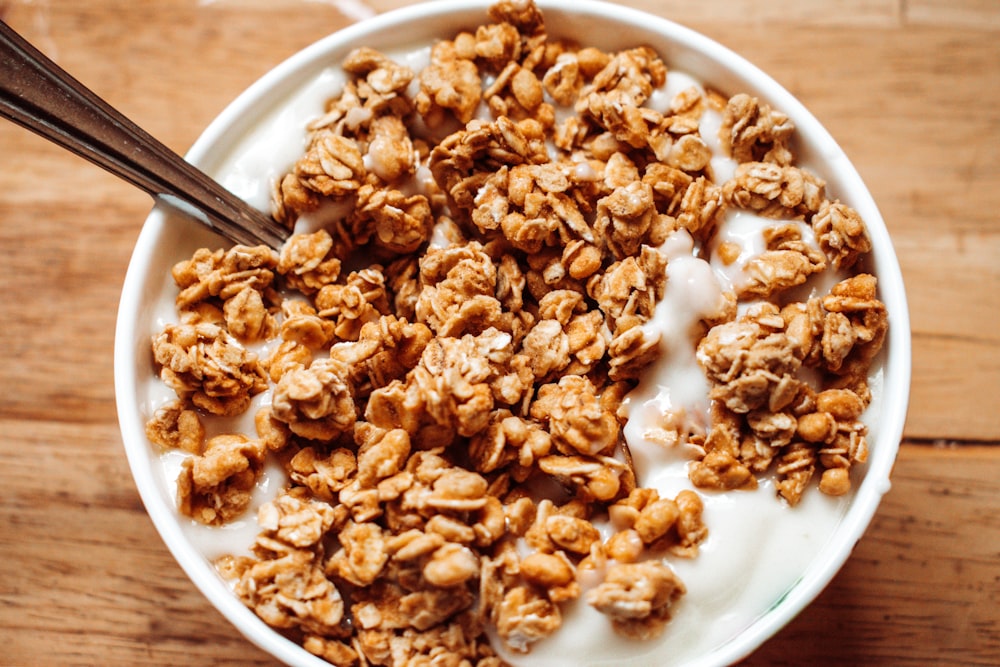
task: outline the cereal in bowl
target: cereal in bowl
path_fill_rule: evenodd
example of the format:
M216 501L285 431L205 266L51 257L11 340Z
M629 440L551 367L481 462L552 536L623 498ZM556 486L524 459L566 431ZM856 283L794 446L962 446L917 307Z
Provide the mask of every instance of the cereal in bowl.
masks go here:
M868 370L886 335L887 315L873 276L861 270L871 245L856 211L828 198L822 178L794 163L792 122L780 112L743 93L727 98L696 86L670 90L667 63L647 45L610 52L549 37L541 11L531 2L501 2L489 8L489 21L431 46L426 67L417 71L371 48L353 50L342 64L347 83L308 127L307 149L273 187L273 216L296 232L279 252L263 248L202 249L175 267L178 321L154 337L153 350L162 380L178 394L146 426L151 442L189 453L177 483L179 510L196 521L217 526L245 514L266 459L279 462L288 484L256 513L260 531L248 554L222 557L216 568L263 621L335 665L500 664L560 631L568 604L589 604L624 638L647 641L661 635L688 589L671 562L695 559L713 527L705 518L703 494L744 493L771 477L780 502L795 506L814 484L822 494L843 495L851 489L850 468L867 457ZM640 445L625 436L639 401L633 393L671 354L687 361L704 390L694 404L664 406ZM668 493L654 486L632 449L684 450L691 487ZM755 232L753 247L723 222L736 211ZM253 412L253 432L224 433L228 417Z

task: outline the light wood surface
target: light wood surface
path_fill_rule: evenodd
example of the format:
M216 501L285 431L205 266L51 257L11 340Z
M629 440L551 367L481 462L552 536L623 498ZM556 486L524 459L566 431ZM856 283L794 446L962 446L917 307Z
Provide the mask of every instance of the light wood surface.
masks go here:
M752 664L1000 665L1000 311L1000 4L993 0L632 0L631 4L689 25L743 54L797 94L839 141L865 178L887 221L905 274L913 327L913 384L908 424L890 492L851 559L819 599L746 662ZM0 275L0 665L271 665L275 662L243 639L198 593L173 560L143 510L125 460L114 409L112 350L118 296L131 250L150 203L147 196L19 127L0 124L0 248L7 264ZM162 0L124 4L106 0L0 0L0 17L173 149L183 152L227 102L275 64L316 39L363 16L408 3L404 0L265 1L261 0Z

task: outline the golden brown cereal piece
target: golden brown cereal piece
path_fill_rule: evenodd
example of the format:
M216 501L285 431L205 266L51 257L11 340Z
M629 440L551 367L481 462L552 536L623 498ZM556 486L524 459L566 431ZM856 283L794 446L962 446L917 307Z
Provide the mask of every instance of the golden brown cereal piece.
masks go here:
M302 214L314 211L320 206L321 198L317 193L305 186L300 178L293 173L289 173L274 181L271 194L271 212L274 219L287 228L292 229L296 221Z
M332 332L335 338L342 341L357 341L364 325L377 320L389 311L388 298L385 287L385 279L378 265L352 272L341 282L323 286L315 296L315 302L319 316L333 321Z
M339 360L352 366L352 377L356 377L355 394L369 394L372 390L384 387L394 380L403 380L408 371L417 365L426 346L433 337L433 333L423 323L412 323L392 315L382 315L376 320L367 322L361 327L357 344L338 344L331 349L331 357Z
M851 489L848 468L831 468L823 471L819 485L820 490L828 495L837 496L846 494Z
M153 417L145 424L145 432L149 440L165 448L178 448L193 454L198 454L202 452L205 430L204 426L196 411L188 404L178 399L168 403L157 410Z
M673 528L679 514L678 504L669 499L663 498L652 502L641 509L633 526L639 536L645 543L650 544L665 536L669 530Z
M296 368L285 373L275 387L271 413L274 419L286 423L293 433L314 440L330 440L352 428L357 417L357 410L346 379L348 370L344 365L332 359L322 359L314 362L307 368Z
M866 370L882 346L888 327L888 318L885 306L877 297L877 282L875 277L869 274L858 274L835 285L821 302L828 315L824 328L822 346L827 369L839 376L844 386L861 385L866 386ZM831 326L828 322L836 323Z
M526 468L530 468L537 459L548 454L551 449L551 434L535 422L514 416L509 410L501 408L492 412L488 426L473 437L469 445L469 455L474 469L481 473L490 473L514 461Z
M334 584L324 574L320 560L312 550L297 549L280 541L260 536L254 549L260 559L243 565L234 586L234 592L270 626L284 629L295 628L325 636L336 635L344 615L343 599Z
M543 88L559 106L569 106L573 104L585 81L585 75L582 68L579 53L568 52L559 55L554 65L546 71L542 81Z
M676 554L687 557L697 556L698 546L708 535L708 529L703 520L704 503L698 494L689 490L682 490L675 496L675 501L679 509L679 514L675 527L679 541L678 545L671 550Z
M720 133L721 142L733 158L739 162L769 162L781 165L789 164L793 159L787 145L795 127L785 114L773 109L768 105L747 94L739 93L730 98L725 108Z
M269 536L298 548L304 548L316 545L333 525L335 518L334 509L325 502L290 492L286 492L270 502L263 505L258 509L257 520L263 533Z
M357 456L357 478L364 486L374 486L380 481L396 474L404 468L411 450L410 437L401 428L388 431L360 422L355 427L355 440L358 445Z
M763 409L754 410L746 414L746 430L740 446L740 456L742 461L747 464L756 472L762 472L767 469L778 449L790 443L797 430L798 422L795 416L786 407L784 411L773 412Z
M620 426L614 414L601 406L592 383L584 377L566 375L556 384L545 384L538 389L538 396L531 408L531 417L547 425L555 447L565 454L581 454L592 456L609 451L617 444L620 433Z
M601 540L600 534L590 521L575 517L556 514L547 517L544 526L550 540L559 547L575 554L585 555L590 553L592 547Z
M645 46L616 53L607 64L581 92L575 106L578 112L587 114L590 118L609 131L618 139L636 148L645 147L647 140L648 128L639 109L655 88L665 82L666 66L652 50Z
M463 584L477 576L479 572L479 563L477 555L467 546L449 542L435 550L421 572L428 583L434 586L445 588L455 587Z
M646 546L635 529L627 529L618 532L611 536L603 546L604 553L608 558L621 563L636 563L645 552Z
M542 83L530 68L524 67L515 62L508 62L490 86L483 91L483 96L494 118L506 117L516 121L531 118L548 128L555 123L555 108L545 101Z
M807 170L792 166L786 166L765 162L743 162L737 167L734 177L723 185L723 197L729 205L754 211L760 215L780 219L792 219L802 216L812 216L819 211L824 201L825 182Z
M865 225L857 211L839 202L824 201L819 210L810 220L821 247L835 269L848 269L854 266L860 257L871 251L871 244Z
M747 465L737 458L741 455L741 422L739 414L727 409L720 401L715 401L712 406L711 425L704 443L705 454L703 458L692 463L689 472L689 478L698 488L711 488L732 490L757 488L757 479Z
M688 230L693 235L700 238L706 237L715 230L717 215L723 210L723 188L700 176L687 185L676 209L676 222L678 226Z
M294 340L284 340L276 347L267 362L268 375L272 383L277 383L287 371L297 367L303 367L311 363L314 353L311 348Z
M254 424L258 438L268 450L275 452L279 451L287 447L291 440L291 433L285 424L273 418L270 407L262 407L254 416Z
M697 359L714 385L711 391L712 398L724 402L728 409L741 413L764 407L774 412L786 406L795 397L800 381L794 376L801 364L787 335L781 330L776 331L756 320L752 311L739 320L715 325L698 345ZM776 323L784 324L779 317Z
M169 325L153 339L154 358L160 369L160 378L176 391L179 397L188 399L198 407L213 414L231 416L246 411L251 397L265 390L267 385L263 369L254 354L249 352L221 327L212 324L188 325Z
M685 134L672 144L666 162L670 165L687 172L699 172L705 169L708 165L712 154L711 150L697 134Z
M643 327L635 326L615 335L608 347L609 365L608 377L614 381L633 380L638 378L644 368L660 355L659 336L650 336Z
M197 251L191 260L179 263L173 267L172 274L181 291L177 296L176 304L185 324L224 324L230 334L243 343L253 343L273 336L277 324L271 313L274 296L272 288L278 255L274 250L261 246L253 247L237 245L224 252L210 253L204 249Z
M426 532L413 528L389 537L386 542L386 548L393 560L397 562L404 562L413 561L427 557L446 544L446 538L438 533L430 531Z
M318 350L328 346L334 337L335 324L317 313L316 309L307 302L288 299L282 303L282 314L283 318L280 327L280 332L283 343L290 343L289 347L279 354L276 350L275 358L291 352L296 344L308 350L308 355L304 352L296 353L296 357L304 355L299 359L303 365L308 365L313 350ZM272 378L276 376L272 370Z
M597 303L599 309L603 312L610 329L617 334L650 320L657 301L662 297L665 281L666 259L659 251L644 245L638 255L628 257L611 265L603 274L592 277L588 283L588 293Z
M331 503L340 491L352 481L357 468L356 455L346 448L339 448L324 456L311 447L302 447L291 459L286 466L291 479L298 484L308 488L315 497Z
M313 138L311 147L304 157L295 164L295 174L304 186L322 195L332 197L343 196L357 191L364 181L367 171L365 167L362 153L354 140L328 130L317 133Z
M344 70L355 75L364 77L364 81L375 92L382 95L387 95L404 90L413 78L415 74L409 68L399 65L378 51L368 47L361 47L349 53L342 63Z
M458 467L452 467L446 471L434 480L431 490L426 499L427 506L432 508L463 512L481 510L486 504L487 481L481 475Z
M520 2L516 0L500 0L489 7L488 14L493 21L499 23L508 23L515 27L519 33L526 37L535 36L544 32L544 18L542 12L533 2Z
M623 563L610 566L602 584L586 593L584 597L588 603L612 619L618 632L635 639L651 638L661 633L670 616L670 607L687 592L685 586L669 567L657 561L647 561L640 563Z
M428 198L424 194L405 195L398 190L366 184L359 189L351 224L355 228L370 227L374 232L372 238L378 246L395 253L404 253L413 252L428 239L433 229L433 220L431 208Z
M523 585L507 591L497 606L494 623L501 638L515 651L526 652L531 643L554 633L561 625L562 620L558 605Z
M387 562L389 555L386 550L384 534L381 528L373 522L357 523L350 520L338 533L341 548L332 555L326 565L327 573L357 586L367 586L374 582Z
M464 247L452 247L440 250L431 249L420 260L420 282L423 287L416 301L415 316L417 321L423 323L440 336L456 336L466 332L478 333L499 323L501 305L495 296L496 286L496 269L491 260L477 242Z
M779 493L791 505L796 505L799 501L814 473L816 468L816 452L813 448L801 443L795 443L787 448L778 459L776 471L783 478L775 484Z
M258 342L272 337L277 328L276 320L268 310L261 292L250 287L246 287L223 303L223 311L227 329L240 341L246 343Z
M523 559L520 564L520 572L522 577L531 584L546 591L546 595L550 601L557 603L575 599L580 596L580 587L577 581L574 567L564 552L558 551L552 554L542 553L534 553Z
M595 231L603 237L608 247L617 259L635 256L643 244L657 245L650 237L657 238L660 224L659 215L655 207L652 188L640 181L633 181L627 185L617 188L609 195L598 202Z
M769 297L779 292L804 283L810 276L826 269L826 263L822 254L803 240L800 229L794 224L783 224L767 229L763 234L767 250L752 259L745 268L749 282L738 291L738 297Z
M542 471L574 489L581 498L607 502L615 498L621 491L625 477L626 465L615 459L608 457L595 457L556 455L550 455L539 459L538 466Z
M429 343L422 354L420 364L408 374L407 389L420 397L420 405L429 420L443 427L454 429L460 436L471 437L485 428L495 401L490 384L496 372L490 358L498 354L502 356L510 340L509 336L491 328L477 336L467 334L461 338L436 338Z
M314 655L318 656L337 667L348 667L358 664L358 652L344 641L322 637L318 635L310 634L303 639L303 648Z
M278 272L283 275L289 286L305 294L312 294L325 285L333 283L339 277L341 265L339 258L330 254L334 247L333 240L328 231L320 230L314 233L293 235L282 248L277 266Z
M453 43L442 41L434 46L431 53L431 64L420 73L420 91L414 100L417 110L432 128L443 122L443 112L450 111L463 124L470 121L482 95L481 79L474 61L459 56Z
M370 162L372 173L384 182L391 183L406 175L412 174L416 167L416 153L407 129L402 120L395 116L383 115L373 120L371 124L371 134L366 155Z
M216 436L206 443L204 453L184 460L177 481L177 495L179 511L201 523L212 525L221 525L241 515L249 505L253 491L263 467L265 449L262 443L237 434Z
M476 29L475 38L475 52L477 59L481 60L488 71L499 72L508 64L520 58L522 42L521 36L516 26L504 20L491 24L481 25Z
M803 440L813 443L821 443L831 441L836 434L836 430L837 422L833 415L827 412L814 412L799 417L797 424L797 433Z
M837 420L855 420L860 418L865 406L863 401L852 391L845 389L830 389L820 393L816 397L816 409L824 413L828 413Z
M447 196L453 215L468 214L474 207L478 190L490 175L497 171L504 165L511 166L519 164L543 164L549 160L544 140L544 128L534 120L528 119L516 123L506 117L502 116L492 123L476 120L471 121L464 130L449 135L431 151L428 165L437 184Z
M742 489L756 489L757 481L750 469L732 454L724 451L713 451L708 453L700 460L693 463L689 472L690 479L698 488L735 490Z

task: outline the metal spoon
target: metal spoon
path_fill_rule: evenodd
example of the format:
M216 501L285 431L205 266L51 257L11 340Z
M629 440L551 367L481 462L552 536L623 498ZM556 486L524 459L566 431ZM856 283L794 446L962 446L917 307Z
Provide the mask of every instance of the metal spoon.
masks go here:
M213 229L235 243L249 245L264 244L278 250L289 235L289 231L233 194L140 128L45 56L0 20L0 114L100 166Z

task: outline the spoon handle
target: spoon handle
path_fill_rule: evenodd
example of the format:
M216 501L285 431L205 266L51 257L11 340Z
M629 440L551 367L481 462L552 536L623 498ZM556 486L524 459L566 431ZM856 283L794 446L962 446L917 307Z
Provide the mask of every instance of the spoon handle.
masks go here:
M249 245L263 244L278 249L290 233L286 229L233 194L140 128L32 46L5 23L0 20L0 114L83 157L162 200L182 210L235 243Z

